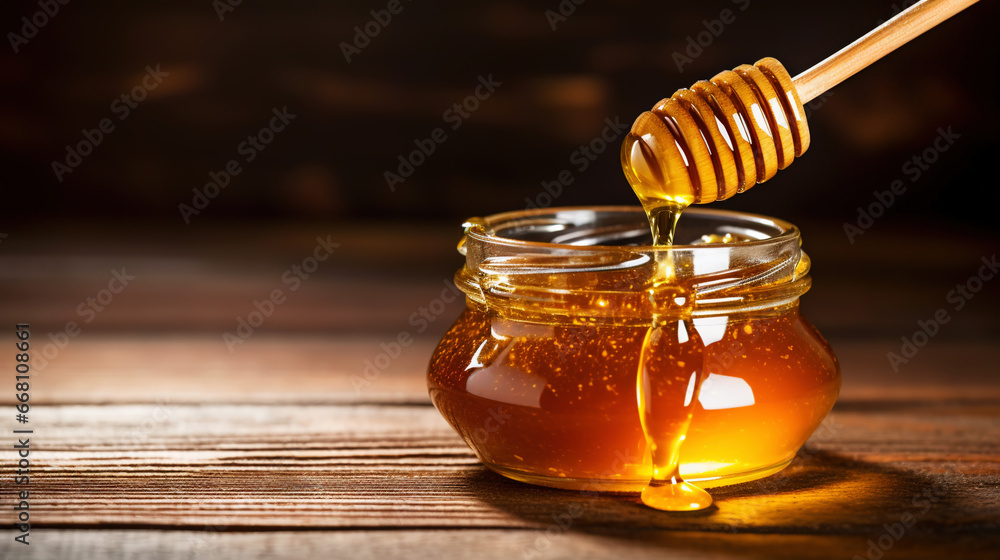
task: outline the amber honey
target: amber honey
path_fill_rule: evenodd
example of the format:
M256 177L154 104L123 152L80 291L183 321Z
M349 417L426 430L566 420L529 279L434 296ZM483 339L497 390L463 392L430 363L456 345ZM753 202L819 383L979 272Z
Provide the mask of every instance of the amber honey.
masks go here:
M665 325L675 339L664 347L661 371L698 372L698 387L691 399L689 424L681 431L664 428L664 435L681 434L680 474L702 488L760 478L785 467L833 405L840 386L839 368L829 346L799 312L797 297L808 288L808 261L798 248L798 232L789 224L764 227L738 214L688 210L682 219L681 235L718 242L670 249L676 277L670 286L662 287L662 251L645 247L591 245L595 242L631 243L649 232L639 209L554 210L504 215L476 223L462 245L468 262L456 277L469 305L440 342L431 360L428 379L433 403L489 468L514 479L557 487L617 491L640 491L649 483L654 467L640 415L637 374L651 324ZM775 236L741 243L724 243L727 231L757 227L756 237ZM667 393L686 395L688 386ZM678 340L677 325L687 332ZM685 421L681 415L666 421Z

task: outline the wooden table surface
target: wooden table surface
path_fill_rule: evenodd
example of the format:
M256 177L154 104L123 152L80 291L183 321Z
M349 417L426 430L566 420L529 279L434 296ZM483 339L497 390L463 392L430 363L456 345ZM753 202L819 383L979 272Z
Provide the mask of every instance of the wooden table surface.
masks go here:
M830 339L842 362L844 381L841 397L828 419L786 471L765 480L712 490L717 505L704 513L670 514L645 509L635 496L593 496L514 483L486 470L429 403L423 373L436 340L461 308L451 303L426 332L418 333L409 316L438 296L459 260L453 252L457 230L425 228L403 234L378 227L304 227L251 232L185 231L181 237L140 229L127 236L87 230L61 236L43 231L12 232L0 249L0 364L13 364L14 323L30 321L36 357L69 320L80 322L83 331L34 373L31 388L31 546L18 544L11 529L0 539L0 558L657 558L996 558L1000 539L1000 377L997 362L997 287L988 283L897 373L885 357L940 307L952 309L945 297L954 284L976 274L980 258L994 253L991 242L947 239L920 245L901 243L903 236L872 237L853 247L837 236L807 231L805 245L814 258L815 289L804 298L804 312ZM271 290L282 287L281 272L310 254L318 235L341 243L335 253L233 353L221 338ZM1 450L0 519L12 523L14 449L13 372L0 379ZM86 324L76 308L107 285L112 270L123 268L136 278ZM359 384L364 365L403 330L416 337L380 376Z

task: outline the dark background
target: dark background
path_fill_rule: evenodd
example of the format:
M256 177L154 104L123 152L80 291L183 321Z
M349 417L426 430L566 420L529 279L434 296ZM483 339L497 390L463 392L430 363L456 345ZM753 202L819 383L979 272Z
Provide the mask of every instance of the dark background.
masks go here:
M397 333L413 329L411 314L435 299L461 261L455 250L462 220L548 201L541 185L568 168L575 180L552 205L636 204L620 168L617 141L583 172L576 170L570 154L599 135L607 118L629 122L664 96L725 69L773 55L795 76L909 5L898 1L802 2L730 2L584 2L553 31L544 12L560 8L554 2L409 2L348 64L341 49L387 2L244 2L220 19L211 0L192 2L69 2L15 54L7 42L0 52L0 134L5 195L0 218L0 310L12 322L29 319L55 331L74 319L76 306L107 283L109 270L125 265L142 279L89 325L87 337L103 333L199 333L214 342L280 282L281 272L310 254L320 234L342 244L334 257L258 330L275 333ZM888 365L884 358L941 306L950 290L972 277L997 247L997 5L982 1L846 81L810 108L810 151L770 181L714 207L754 211L800 224L806 249L813 260L814 289L803 299L806 314L833 343L878 337L883 341L852 361ZM187 225L177 208L236 157L239 144L270 121L272 109L284 107L298 116ZM996 340L998 292L989 283L940 335L941 340ZM383 174L440 126L449 138L393 193ZM51 165L107 117L116 128L60 183ZM898 178L909 189L851 243L843 228ZM442 113L474 92L480 75L502 83L456 131ZM962 136L913 183L902 165L931 146L942 126ZM123 121L109 106L141 82L149 65L170 73ZM673 57L728 8L736 18L680 72ZM4 32L19 31L38 3L6 4L1 21ZM457 302L421 336L434 343L461 308ZM412 353L417 378L430 350ZM364 362L351 358L342 367L360 371Z
M857 1L832 3L751 1L744 12L733 2L585 2L553 32L544 13L558 2L411 2L348 64L339 47L386 2L243 2L220 21L211 1L193 2L70 2L15 55L6 40L0 56L0 138L5 185L0 224L95 224L127 230L137 224L171 230L184 226L177 207L235 156L238 143L265 124L272 108L286 106L299 117L194 220L200 224L365 220L458 222L465 217L519 208L569 164L570 153L599 133L607 116L627 122L675 90L740 64L774 55L795 75L882 22L908 3ZM875 226L876 231L902 224L929 236L942 229L995 233L997 94L997 4L985 1L952 19L839 86L810 119L813 142L808 154L766 185L717 206L777 215L795 222L828 221L837 228L901 174L901 164L930 145L938 127L951 126L962 137ZM478 76L490 74L503 85L449 139L393 194L382 175L398 165L396 158L442 123L443 111L473 92ZM634 203L621 173L615 146L607 151L554 202L558 205ZM104 117L113 117L117 128L62 182L57 182L50 165ZM671 57L724 9L733 9L736 19L680 73ZM108 109L111 101L139 83L149 64L171 73L123 122ZM1 29L20 32L20 18L39 10L36 3L6 5Z

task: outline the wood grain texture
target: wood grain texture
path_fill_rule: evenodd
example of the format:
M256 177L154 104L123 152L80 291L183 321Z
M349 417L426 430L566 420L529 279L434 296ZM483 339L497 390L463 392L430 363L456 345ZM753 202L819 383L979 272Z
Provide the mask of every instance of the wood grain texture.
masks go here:
M8 247L0 255L0 321L30 320L39 342L77 316L76 306L106 282L109 269L134 263L140 278L32 379L32 547L14 546L10 530L0 540L0 558L452 558L576 558L632 556L636 558L853 558L908 514L916 520L884 558L992 558L1000 539L1000 372L995 364L997 291L988 287L897 373L886 358L926 315L942 305L945 291L974 271L989 246L928 239L939 258L915 266L921 255L893 253L874 242L841 255L843 240L807 236L806 246L830 257L818 259L816 285L804 301L806 315L820 323L840 357L845 382L834 414L787 470L762 481L712 490L718 506L698 515L673 515L649 511L633 496L592 496L519 484L488 472L429 404L424 377L429 354L461 305L452 304L422 333L407 318L439 295L456 259L450 247L433 258L439 264L400 280L369 259L386 244L359 249L346 242L337 265L322 269L244 344L231 353L220 338L292 261L308 253L314 237L302 233L251 238L257 253L248 256L240 236L199 245L179 260L168 242L138 259L128 240L92 240L105 254L70 247L71 257L41 250L46 244ZM366 365L403 331L414 338L382 372L358 386ZM14 489L10 476L0 477L0 504L11 503ZM416 242L450 246L453 236L429 234ZM0 364L13 362L13 348L0 343ZM15 428L10 414L0 414L0 432ZM11 393L0 391L3 410L13 402Z
M667 515L642 507L635 496L592 496L519 484L487 472L431 406L339 406L161 405L50 406L39 409L33 437L32 521L39 527L118 526L199 528L219 523L228 530L283 527L342 528L432 527L439 528L543 528L552 523L552 516L580 509L574 527L767 533L873 535L908 511L918 519L913 534L954 533L988 534L997 531L1000 511L1000 401L976 406L902 405L887 409L844 403L788 470L766 480L714 490L718 506L702 515ZM5 481L2 499L9 502L13 485Z

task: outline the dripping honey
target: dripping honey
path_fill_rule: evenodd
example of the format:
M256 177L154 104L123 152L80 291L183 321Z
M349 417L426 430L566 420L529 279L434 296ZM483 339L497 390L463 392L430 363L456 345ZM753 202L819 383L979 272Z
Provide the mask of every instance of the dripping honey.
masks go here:
M774 59L763 59L754 66L744 65L716 76L711 82L699 82L690 90L681 90L638 118L623 144L621 156L623 171L647 214L654 245L671 245L680 215L689 204L725 199L773 176L777 168L784 168L807 147L808 134L800 101L785 69ZM704 378L700 366L690 366L672 355L683 353L680 341L652 349L647 342L663 330L683 328L683 321L674 326L653 324L650 328L639 373L638 394L643 424L652 451L653 477L642 496L644 502L659 509L674 510L701 509L711 504L711 496L681 480L677 463L678 449L683 445L692 415L687 402L699 389ZM646 354L658 353L649 359L657 371L646 371Z

